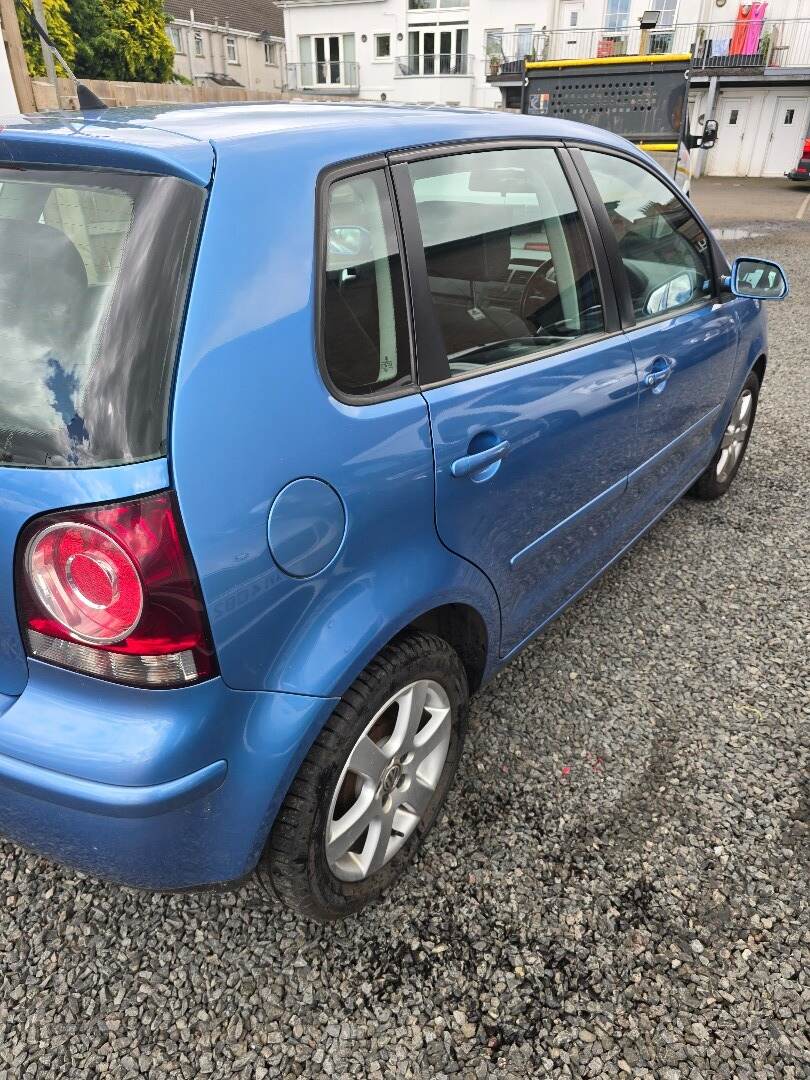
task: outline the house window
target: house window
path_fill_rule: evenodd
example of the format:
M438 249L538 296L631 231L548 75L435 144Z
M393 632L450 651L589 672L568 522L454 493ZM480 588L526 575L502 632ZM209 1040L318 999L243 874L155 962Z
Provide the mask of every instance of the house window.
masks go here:
M238 60L237 43L235 38L231 36L227 36L225 39L225 45L227 61L233 64L238 64Z
M410 10L423 10L441 8L465 8L469 7L469 0L408 0L408 6Z
M628 26L629 18L629 14L630 0L607 0L605 23L605 27L610 30L617 30L624 29Z
M409 31L409 50L407 58L400 58L400 75L469 75L469 58L467 54L468 36L468 27L445 28L440 25Z
M264 60L266 65L273 66L278 66L277 51L277 44L272 42L264 42Z
M503 57L503 29L486 30L485 47L486 56L490 60L502 61Z
M203 36L201 32L195 30L194 37L194 53L196 57L201 58L204 56L204 47Z
M375 59L386 59L390 58L391 50L390 34L375 34Z
M516 25L515 28L517 47L517 56L520 60L525 57L531 57L533 54L533 25Z
M168 33L175 53L183 53L182 38L179 28L172 26L168 26Z

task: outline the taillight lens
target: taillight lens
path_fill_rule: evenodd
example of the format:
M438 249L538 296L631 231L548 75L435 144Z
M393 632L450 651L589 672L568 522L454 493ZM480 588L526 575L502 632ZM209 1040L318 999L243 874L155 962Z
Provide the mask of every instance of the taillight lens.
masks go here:
M92 675L142 687L184 686L216 674L216 663L200 591L171 491L141 498L50 514L30 522L19 540L17 574L19 612L29 655Z
M802 157L810 157L810 138L807 138L804 143L803 151L802 153Z

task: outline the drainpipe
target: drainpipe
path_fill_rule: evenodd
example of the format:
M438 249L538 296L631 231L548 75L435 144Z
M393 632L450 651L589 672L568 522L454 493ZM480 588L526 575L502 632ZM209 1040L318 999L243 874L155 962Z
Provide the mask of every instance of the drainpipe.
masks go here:
M188 49L188 59L189 77L194 85L194 70L193 61L194 39L194 10L190 7L189 12Z

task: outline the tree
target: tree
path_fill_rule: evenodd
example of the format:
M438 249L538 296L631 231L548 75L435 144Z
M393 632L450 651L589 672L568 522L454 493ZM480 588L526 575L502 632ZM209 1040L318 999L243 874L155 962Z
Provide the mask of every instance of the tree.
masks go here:
M76 74L81 77L152 82L166 82L172 79L173 51L166 32L168 19L161 0L69 0L71 25L76 37Z
M75 36L69 21L70 12L67 0L43 0L49 36L68 64L72 65L76 50ZM45 76L45 71L39 35L34 29L26 10L17 1L16 8L29 74L33 77ZM57 62L57 74L62 76L66 75ZM27 1L26 8L31 9L30 0Z
M166 82L172 79L173 51L166 32L168 20L161 0L69 0L71 25L76 39L76 73L78 77L151 82Z

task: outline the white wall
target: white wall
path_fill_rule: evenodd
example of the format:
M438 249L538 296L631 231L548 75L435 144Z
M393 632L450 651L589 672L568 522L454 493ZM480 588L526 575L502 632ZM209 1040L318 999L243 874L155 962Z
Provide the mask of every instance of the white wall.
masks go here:
M19 114L19 108L11 77L6 50L0 39L0 115Z

